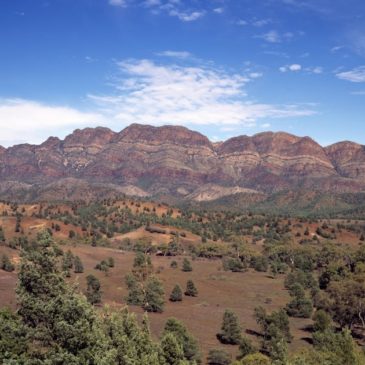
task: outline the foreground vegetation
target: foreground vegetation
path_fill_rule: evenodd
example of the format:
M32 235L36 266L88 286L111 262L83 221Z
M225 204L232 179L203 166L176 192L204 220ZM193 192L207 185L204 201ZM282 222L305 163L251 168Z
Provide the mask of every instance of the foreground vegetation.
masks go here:
M0 235L2 257L0 273L18 274L17 305L10 309L2 309L0 315L0 358L3 364L219 364L340 365L365 365L363 349L365 324L365 262L364 225L361 221L327 220L323 221L224 212L189 212L151 203L107 201L95 204L24 206L4 204L3 225ZM249 293L229 291L234 308L207 309L206 317L212 317L212 310L219 314L219 324L202 330L215 332L219 346L201 347L199 335L195 338L181 320L181 310L192 311L197 304L203 314L209 299L220 294L205 287L207 282L215 283L215 289L231 286L226 277L233 277L238 286L251 277L250 290L258 290L256 280L265 280L267 295L264 301L256 301L256 305L248 315L256 321L256 326L249 325L238 306ZM293 320L307 325L306 346L291 346L298 337L292 326ZM125 251L124 259L132 258L131 266L123 268L124 278L114 276L122 262L112 253ZM282 286L280 305L271 306L270 289ZM111 295L115 296L117 281L124 288L116 306L106 299ZM149 330L149 319L155 322L157 317L161 324L159 332ZM90 268L89 256L93 251L102 253ZM164 317L165 308L178 318ZM220 265L214 275L205 269ZM352 238L349 244L341 243L340 238ZM138 313L148 312L149 316L137 316L129 310ZM35 221L47 223L33 229ZM201 281L201 275L208 275L208 281ZM83 278L81 285L76 285L78 277ZM160 263L168 263L168 269Z

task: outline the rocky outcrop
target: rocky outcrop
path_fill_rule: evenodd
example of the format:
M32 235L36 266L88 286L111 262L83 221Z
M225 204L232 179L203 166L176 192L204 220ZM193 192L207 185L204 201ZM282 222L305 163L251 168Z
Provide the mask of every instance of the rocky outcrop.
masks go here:
M239 136L220 143L211 143L208 138L199 133L180 126L155 127L144 125L133 124L118 133L114 132L107 128L88 128L75 131L63 140L52 136L40 145L23 144L7 148L0 148L0 185L7 188L0 189L0 197L5 198L8 190L14 195L17 186L21 187L23 193L30 188L34 197L47 186L47 197L52 195L52 188L67 198L72 188L72 196L77 196L77 192L97 186L99 193L107 185L116 192L146 196L147 195L168 194L200 200L210 199L236 193L257 191L271 193L289 189L300 189L345 192L357 192L365 189L365 146L350 142L341 142L324 148L309 137L298 137L290 134L266 132L251 136ZM9 190L9 184L14 187Z

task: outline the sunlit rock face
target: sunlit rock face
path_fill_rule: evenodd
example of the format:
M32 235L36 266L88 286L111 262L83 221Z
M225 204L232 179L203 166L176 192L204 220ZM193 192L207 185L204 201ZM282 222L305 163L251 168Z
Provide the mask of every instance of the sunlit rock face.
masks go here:
M262 192L269 193L289 189L312 189L339 192L356 192L365 189L365 146L350 142L341 142L324 148L309 137L299 137L285 133L264 132L253 136L239 136L220 143L212 143L204 135L180 126L167 126L159 127L133 124L118 133L114 132L107 128L87 128L75 131L62 140L52 136L40 145L23 144L7 148L0 147L0 194L4 198L12 181L12 194L16 194L17 185L23 192L36 186L35 195L47 187L47 191L50 196L53 187L58 191L61 185L67 185L67 189L61 189L64 196L74 185L73 196L85 194L85 189L91 189L92 184L108 184L109 188L124 192L143 196L161 194L172 194L189 199L207 200L239 192Z

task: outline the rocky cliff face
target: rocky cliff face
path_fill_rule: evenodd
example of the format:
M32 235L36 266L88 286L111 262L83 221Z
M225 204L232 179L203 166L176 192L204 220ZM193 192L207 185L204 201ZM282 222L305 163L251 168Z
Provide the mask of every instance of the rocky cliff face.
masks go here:
M52 187L57 186L57 192L63 184L68 186L63 191L62 198L67 198L69 189L74 188L72 196L77 196L78 188L82 199L82 191L89 190L97 185L99 192L102 185L118 192L133 191L141 195L167 194L190 198L195 196L204 197L221 196L245 189L259 192L270 193L288 189L311 189L341 192L357 192L365 189L365 147L351 142L343 142L324 148L307 136L302 138L285 133L261 133L252 137L242 136L232 138L222 143L212 143L203 135L183 127L173 126L156 127L134 124L117 133L105 128L88 128L75 131L63 140L51 137L41 145L22 144L8 148L0 148L0 197L6 198L10 186L13 195L19 186L23 196L42 196L42 191L47 191L47 197L52 195Z

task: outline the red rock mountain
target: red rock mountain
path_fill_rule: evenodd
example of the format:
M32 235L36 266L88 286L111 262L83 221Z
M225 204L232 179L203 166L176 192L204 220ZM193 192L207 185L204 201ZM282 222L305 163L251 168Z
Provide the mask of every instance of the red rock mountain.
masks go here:
M133 124L118 133L106 128L88 128L75 131L63 140L51 137L40 145L21 144L8 148L0 147L0 198L19 196L28 198L43 197L63 198L78 197L77 191L90 192L97 186L101 194L107 190L138 195L149 195L166 194L180 197L205 196L216 197L242 191L255 191L270 193L288 189L311 189L335 192L357 192L365 190L365 146L350 142L341 142L324 148L309 137L299 137L285 133L264 132L253 136L241 136L232 138L222 143L211 143L208 138L199 133L183 127L175 126L156 127Z

